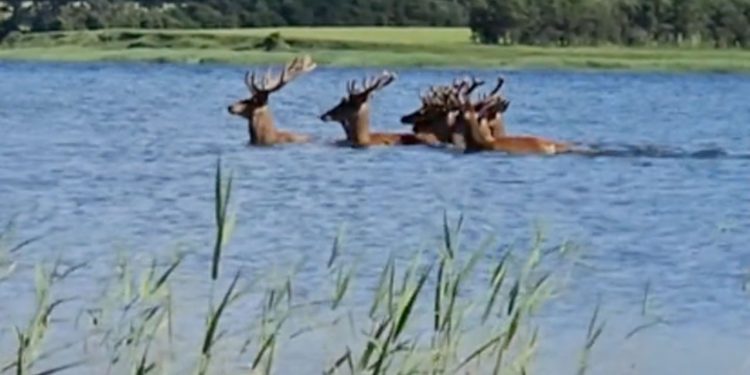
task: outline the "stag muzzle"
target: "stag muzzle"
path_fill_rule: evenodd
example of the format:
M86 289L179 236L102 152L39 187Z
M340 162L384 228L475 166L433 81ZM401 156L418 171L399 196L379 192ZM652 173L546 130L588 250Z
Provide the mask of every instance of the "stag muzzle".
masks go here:
M419 114L419 112L415 112L405 115L400 118L400 122L403 124L414 124L416 121L417 117Z
M333 118L329 111L319 116L320 120L324 122L329 122L333 121Z
M240 103L234 103L230 105L227 108L228 113L234 115L238 115L240 114L244 111L246 107L244 104Z

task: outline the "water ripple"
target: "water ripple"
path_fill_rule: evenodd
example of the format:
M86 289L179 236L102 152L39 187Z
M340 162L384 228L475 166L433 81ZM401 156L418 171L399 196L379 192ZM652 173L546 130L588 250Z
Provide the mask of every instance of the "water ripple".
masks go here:
M358 79L374 70L323 68L294 82L273 97L271 105L279 127L315 135L313 144L258 149L246 147L246 124L224 112L229 102L246 96L242 68L132 64L69 64L1 63L0 74L0 220L38 206L40 213L25 214L23 225L31 232L49 234L28 250L39 257L63 252L75 261L114 253L121 244L134 254L163 252L182 242L201 255L189 265L203 278L212 238L212 169L219 153L237 175L235 201L239 224L226 256L253 271L277 264L291 264L304 257L323 265L333 237L342 223L347 225L347 253L359 256L364 285L374 279L389 250L407 259L440 233L442 210L466 212L466 244L476 244L492 232L503 244L527 245L534 223L542 223L551 242L571 239L583 245L588 268L574 276L577 288L557 305L548 319L563 331L586 321L597 296L603 293L615 313L630 311L641 302L644 283L651 281L653 301L676 323L715 331L744 327L750 315L740 284L750 264L750 197L748 193L750 124L750 81L744 76L607 73L507 72L506 94L514 101L507 115L508 132L532 134L576 142L594 150L589 156L519 157L486 153L463 155L448 149L412 148L356 150L334 148L329 143L342 137L340 127L318 121L316 115L336 103L344 92L346 79ZM416 92L433 83L450 82L458 71L409 69L399 72L399 81L373 98L373 128L385 131L407 131L398 118L420 105ZM307 265L302 271L311 288L322 278L322 268ZM493 71L481 71L480 78L494 79Z

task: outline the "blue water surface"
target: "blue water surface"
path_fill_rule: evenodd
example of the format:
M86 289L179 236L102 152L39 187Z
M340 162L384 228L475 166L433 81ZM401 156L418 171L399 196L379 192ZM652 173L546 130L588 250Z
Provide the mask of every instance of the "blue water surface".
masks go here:
M600 150L599 156L517 157L488 153L465 155L449 150L411 147L356 150L332 147L331 142L344 136L339 126L319 121L318 116L341 99L348 79L360 79L379 70L322 68L296 80L270 99L277 127L313 135L313 143L267 148L248 148L246 122L225 112L228 104L247 95L241 67L102 63L98 64L0 63L0 220L9 220L17 214L20 239L42 236L22 251L29 263L63 254L70 262L90 261L92 277L105 277L110 269L98 265L117 251L162 255L181 245L198 253L185 264L197 280L206 279L213 238L213 175L218 155L235 175L234 205L238 222L226 253L229 264L252 272L309 258L299 277L311 287L325 279L325 264L335 234L345 224L346 254L357 258L363 282L375 281L389 252L406 260L440 234L443 211L466 214L465 242L475 245L488 236L523 249L538 224L552 245L568 239L580 246L582 266L572 275L570 290L545 313L555 354L572 352L581 346L587 322L597 301L602 301L614 332L627 331L618 321L636 324L647 283L651 305L670 322L646 335L635 349L600 354L611 366L628 368L631 361L642 363L635 373L747 373L743 349L750 341L750 298L743 289L750 260L750 78L743 75L479 70L472 73L490 82L500 73L506 78L505 92L512 102L505 119L509 133L532 134L589 145ZM448 83L465 70L397 69L398 81L374 96L372 104L372 128L384 131L410 131L397 120L419 105L418 93L431 84ZM20 311L25 297L31 304L34 288L20 281L1 285L0 296L17 302L0 306L0 316ZM369 304L371 294L366 289L354 289L353 303ZM93 289L89 279L71 279L74 291Z

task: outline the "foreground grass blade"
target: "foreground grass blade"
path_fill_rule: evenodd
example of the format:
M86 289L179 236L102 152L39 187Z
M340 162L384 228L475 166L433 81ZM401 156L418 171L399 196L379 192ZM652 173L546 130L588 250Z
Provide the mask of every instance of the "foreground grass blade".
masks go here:
M211 277L215 282L219 275L219 267L222 249L226 242L230 222L228 221L227 212L232 190L233 177L231 172L226 183L226 188L222 188L223 184L221 160L220 157L217 161L215 180L215 190L214 195L216 231L216 241L214 247L211 272Z
M380 274L375 296L369 312L369 317L374 318L375 315L380 305L387 296L390 297L386 303L391 304L390 298L391 298L389 291L392 290L393 278L393 272L395 265L395 260L393 254L391 252L385 266Z
M581 356L579 368L577 374L580 375L584 375L588 369L588 360L591 350L602 333L604 328L604 323L597 325L600 307L600 303L598 302L595 308L591 319L588 326L585 344Z
M211 312L205 334L201 351L202 355L203 363L199 372L200 375L206 374L207 369L211 356L211 351L212 347L215 343L216 334L220 320L232 297L236 286L240 277L240 273L237 272L216 310Z
M78 361L63 365L50 369L40 372L34 374L36 375L52 375L56 374L79 367L85 364L87 362L85 361Z
M339 230L334 240L329 260L327 264L327 269L331 269L334 263L338 257L342 248L344 232L344 228L342 225Z
M482 316L482 323L486 323L491 313L496 301L498 295L501 288L503 284L507 273L506 262L509 256L510 256L510 252L507 252L501 259L496 267L493 272L491 280L491 290L490 297L486 305L485 310Z
M181 263L184 258L181 256L171 264L163 274L159 278L153 286L151 290L151 294L154 294L161 289L161 287L165 285L168 279Z

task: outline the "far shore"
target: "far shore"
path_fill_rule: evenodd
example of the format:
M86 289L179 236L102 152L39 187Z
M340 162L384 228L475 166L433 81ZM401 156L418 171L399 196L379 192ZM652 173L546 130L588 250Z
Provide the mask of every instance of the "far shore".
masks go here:
M525 69L529 68L681 72L685 71L739 73L750 73L750 51L735 49L656 47L619 47L615 46L575 47L485 46L471 43L469 30L462 28L327 27L323 28L288 27L263 29L181 30L112 29L106 30L19 34L0 45L0 60L65 61L80 62L103 61L134 61L176 63L269 64L282 62L297 53L309 53L322 65L346 67L417 67ZM269 48L267 36L275 32L281 33L278 42Z

